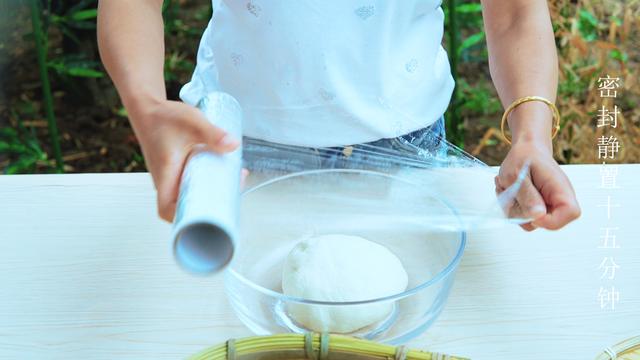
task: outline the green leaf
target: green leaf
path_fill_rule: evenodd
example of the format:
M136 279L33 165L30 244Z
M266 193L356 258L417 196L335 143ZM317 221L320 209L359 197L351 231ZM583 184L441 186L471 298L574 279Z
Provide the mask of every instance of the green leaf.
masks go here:
M16 161L11 163L5 168L5 173L9 175L12 174L21 173L26 171L34 165L38 160L38 156L29 155L21 157Z
M79 1L67 10L67 15L70 14L74 13L80 10L86 9L90 7L96 8L97 6L97 0L83 0Z
M48 19L50 22L57 25L58 24L64 23L66 21L65 17L54 14L49 14Z
M481 4L477 3L467 3L463 4L460 4L455 7L455 11L459 13L477 13L482 11L482 7Z
M164 0L162 6L162 13L165 14L163 13L172 6L172 0Z
M591 13L585 9L581 9L579 12L578 28L583 38L587 41L592 41L596 39L598 35L597 33L597 29L599 22L597 18Z
M617 49L613 49L609 54L609 55L611 58L619 61L625 63L628 61L628 54L625 52L621 52L621 51Z
M588 10L582 9L579 12L579 16L581 21L584 21L595 27L597 26L599 22L597 18L590 12Z
M42 154L43 152L36 137L32 137L34 138L26 139L25 142L26 145L33 153L38 154Z
M31 152L29 148L28 148L24 145L20 143L13 143L2 141L0 141L0 151L1 153L10 154L19 154L17 155L30 154Z
M55 70L58 74L76 77L95 78L100 78L105 76L104 72L100 70L100 66L98 62L86 60L81 56L71 55L73 56L63 56L55 59L51 59L47 64L51 69Z
M0 137L4 137L10 139L16 139L18 134L17 135L17 131L13 128L9 127L2 127L4 128L0 128Z
M75 21L81 21L98 18L97 17L97 9L93 8L95 9L88 9L75 12L70 15L70 18Z
M480 32L476 33L466 38L460 45L457 50L457 54L460 55L462 52L483 41L485 37L485 35L484 30Z
M71 68L67 68L63 71L71 76L77 77L96 78L100 78L104 77L104 73L103 72L87 68L77 67L73 67Z
M115 110L115 114L119 116L127 118L128 116L128 115L127 111L125 107L120 107L116 112Z
M10 144L8 142L1 140L0 141L0 153L8 153L9 147L10 149Z

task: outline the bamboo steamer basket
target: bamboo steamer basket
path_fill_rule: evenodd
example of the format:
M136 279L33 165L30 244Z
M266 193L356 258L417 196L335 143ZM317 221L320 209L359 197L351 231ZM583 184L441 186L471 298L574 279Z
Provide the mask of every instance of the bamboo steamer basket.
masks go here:
M636 336L623 341L613 346L606 349L600 354L597 356L595 360L640 360L640 336Z
M317 334L308 333L306 334L285 334L266 336L251 337L235 340L230 340L222 344L208 348L188 359L193 360L272 360L281 359L302 360L306 359L315 360L470 360L466 358L437 353L409 349L403 346L397 347L341 335Z

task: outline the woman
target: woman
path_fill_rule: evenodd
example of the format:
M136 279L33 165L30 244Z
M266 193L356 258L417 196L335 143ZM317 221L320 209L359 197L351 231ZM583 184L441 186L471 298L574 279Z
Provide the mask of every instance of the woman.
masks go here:
M162 0L107 0L99 3L98 34L101 55L127 109L157 190L159 215L168 222L173 218L181 171L193 144L204 143L214 152L227 152L240 143L209 123L194 106L210 91L224 91L235 97L243 107L245 135L273 142L312 147L338 146L394 140L403 144L426 146L418 140L427 132L443 132L442 115L448 106L454 84L446 54L441 45L444 17L439 0L382 1L320 1L300 0L260 1L214 0L214 13L201 41L196 69L191 82L182 89L181 97L186 103L166 100L163 73L164 54ZM571 184L554 159L552 149L553 116L549 108L555 100L557 83L557 56L546 0L483 0L482 4L489 51L490 72L504 108L528 96L541 97L514 106L507 119L513 142L496 178L496 190L500 191L512 183L523 163L531 159L530 172L517 199L535 220L522 226L528 231L537 228L558 229L581 215Z

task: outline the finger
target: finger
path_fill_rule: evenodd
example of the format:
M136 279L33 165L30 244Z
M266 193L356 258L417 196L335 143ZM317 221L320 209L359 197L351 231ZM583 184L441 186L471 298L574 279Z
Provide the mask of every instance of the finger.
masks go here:
M523 224L520 225L524 230L529 232L534 230L538 227L534 226L531 222Z
M158 214L160 218L170 223L172 222L175 215L176 207L177 206L176 201L169 200L165 197L158 196Z
M222 129L210 123L202 114L198 113L197 117L193 119L192 127L193 134L195 139L207 145L210 150L217 153L226 153L235 150L240 145L240 141Z
M159 180L157 186L157 198L158 214L164 221L172 222L174 218L176 208L181 176L184 165L184 160L180 161L177 157L161 169L158 178Z
M172 222L175 213L176 205L176 199L174 199L168 191L163 191L160 189L158 189L157 194L157 207L159 217L164 220L168 222Z
M581 213L572 185L564 173L560 171L553 176L556 181L546 181L547 185L542 189L542 193L545 198L550 210L548 214L534 221L534 225L552 230L556 230L579 217Z
M520 225L521 228L528 232L530 232L536 229L537 228L532 222L528 222ZM499 180L497 176L494 180L495 184L495 189L496 195L499 195L504 189L501 185ZM509 207L506 211L507 215L511 210L511 207Z
M538 190L531 181L531 177L528 176L524 178L514 199L504 199L503 210L506 215L510 218L519 218L536 219L546 214L547 210L544 199ZM512 178L504 180L499 175L494 178L496 196L505 190L505 184L512 185L515 180L515 176L504 176Z
M507 217L511 217L510 214L512 214L514 206L517 206L516 202L512 199L506 201L502 200L498 201L503 212L503 214L507 216ZM504 192L505 189L499 186L495 186L495 191L496 197L499 197L502 192Z
M561 228L565 225L579 217L581 213L581 211L577 204L573 204L569 202L570 203L563 203L553 208L550 213L532 222L535 226L542 227L551 230L556 230Z
M168 222L172 222L174 217L177 202L178 182L171 181L160 184L157 189L157 197L158 215L164 220ZM166 173L168 174L163 174L163 178L167 179L173 175L174 176L176 174L170 174Z
M530 219L535 219L547 214L547 208L543 197L533 183L530 177L528 175L523 181L521 187L516 195L516 199L518 206L519 213L513 215L516 217L520 217Z

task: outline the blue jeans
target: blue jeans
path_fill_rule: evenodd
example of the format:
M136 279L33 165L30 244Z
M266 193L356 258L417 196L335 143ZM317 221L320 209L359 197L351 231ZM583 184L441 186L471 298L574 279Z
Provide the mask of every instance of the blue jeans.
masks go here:
M285 146L254 139L248 139L244 145L244 166L250 170L262 170L292 172L321 169L344 168L367 169L375 170L398 166L402 158L419 160L431 157L439 157L446 154L447 148L445 141L445 126L443 116L431 125L407 134L393 138L384 138L368 143L345 146L322 148L314 148L290 146ZM398 160L389 161L389 157L381 156L379 154L387 154Z
M422 159L440 156L446 153L446 147L444 142L445 136L445 130L444 117L440 117L436 122L429 126L401 136L393 138L385 138L364 144L360 144L344 147L338 147L328 148L334 150L317 149L321 151L329 152L328 156L323 156L322 168L384 168L390 165L386 160L381 161L377 155L370 155L369 150L375 150L384 154L386 150L391 150L387 153L409 159Z

